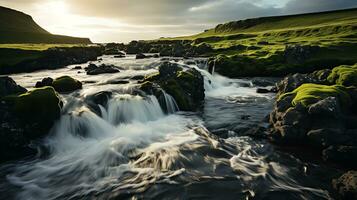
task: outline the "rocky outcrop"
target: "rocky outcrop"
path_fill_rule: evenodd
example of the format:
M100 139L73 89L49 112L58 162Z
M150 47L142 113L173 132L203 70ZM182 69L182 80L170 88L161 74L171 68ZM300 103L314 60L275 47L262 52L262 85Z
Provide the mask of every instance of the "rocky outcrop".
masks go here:
M357 199L357 171L348 171L348 172L344 174L340 177L337 179L332 180L333 188L341 195L342 199L346 200Z
M307 75L297 74L287 77L277 85L279 92L274 110L270 116L271 132L272 139L276 142L283 144L308 145L319 151L325 160L341 164L353 168L357 167L357 118L356 95L357 90L353 82L349 81L345 82L341 82L339 77L343 76L342 80L353 80L357 71L355 66L344 66L343 73L338 73L343 68L337 67L332 70L322 70Z
M121 71L115 66L113 65L107 65L103 64L99 66L96 65L91 63L85 69L85 70L87 73L87 75L95 75L111 73L117 73Z
M319 47L318 46L314 46L306 45L305 46L299 45L288 45L285 47L284 56L287 64L302 64L307 60L312 57L314 53L316 53L319 49Z
M159 67L159 73L154 74L145 77L145 78L141 83L140 89L144 91L149 94L152 94L158 97L158 99L162 98L162 89L169 94L175 99L180 110L187 111L195 111L200 109L204 100L204 81L202 76L197 70L192 68L188 69L185 69L177 64L172 63L168 62L163 62Z
M27 92L23 89L7 90L5 96L0 96L0 135L2 139L0 141L0 162L34 154L36 151L29 147L30 141L36 139L46 136L54 123L60 116L62 104L62 101L56 92L53 87L43 87ZM0 81L0 87L4 87L4 83ZM15 82L12 87L18 87ZM14 83L12 78L10 82Z
M29 54L32 58L23 61L14 65L9 65L1 66L0 70L0 74L5 74L25 72L30 72L38 70L47 69L55 69L63 67L68 65L75 64L85 63L85 62L97 60L97 57L103 54L103 49L99 46L95 46L91 47L81 47L59 48L51 48L47 50L43 51L32 51L20 50L16 49L14 50L8 49L6 53L17 55Z

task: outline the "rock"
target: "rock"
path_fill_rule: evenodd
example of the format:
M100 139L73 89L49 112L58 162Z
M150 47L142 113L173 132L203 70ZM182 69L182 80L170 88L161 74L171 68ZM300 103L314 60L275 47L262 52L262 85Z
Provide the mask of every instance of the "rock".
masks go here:
M142 80L146 77L142 75L136 75L130 78L132 80Z
M16 116L20 119L22 123L26 124L26 126L30 126L34 129L29 132L26 136L32 139L45 135L52 126L55 121L60 117L62 104L63 104L54 88L46 86L46 87L38 88L17 96L13 96L5 100L12 106L12 107Z
M121 71L115 66L111 65L107 65L103 64L99 66L93 65L95 64L90 64L86 69L87 75L94 75L110 73L117 73Z
M285 59L288 64L302 64L308 59L316 52L320 49L319 48L318 46L313 46L305 45L307 46L295 45L287 45L285 49L284 54Z
M100 111L99 105L103 106L104 107L106 106L108 101L111 97L112 96L112 92L106 91L103 91L90 95L85 98L85 102L91 110L98 114L99 116L101 113L101 109Z
M311 115L317 115L325 117L332 117L336 118L340 116L341 114L340 104L339 103L337 98L335 97L328 97L324 99L317 102L318 103L312 104L309 108L308 113Z
M116 58L123 58L127 56L124 55L116 55L112 57Z
M243 120L249 120L251 116L249 115L242 115L241 118Z
M255 86L260 87L264 87L273 86L277 83L276 82L275 80L270 80L262 78L255 78L252 80L252 84Z
M139 53L141 54L136 54L136 59L142 59L147 58L146 55Z
M82 89L82 83L79 81L69 76L63 76L58 78L57 78L53 81L52 85L57 92L61 93L65 93L72 92L79 89Z
M165 62L159 66L159 72L146 77L142 82L141 89L147 93L153 94L159 98L160 94L160 89L162 89L172 96L175 100L180 110L187 111L195 111L200 109L204 100L204 96L203 77L196 69L184 69L177 64L173 63Z
M53 83L53 79L49 77L43 79L42 80L37 82L35 86L37 88L48 86L52 86Z
M154 53L153 58L159 58L160 57L159 54L155 54Z
M24 88L16 84L16 82L11 78L6 76L4 77L0 77L0 98L5 96L15 94L19 94L27 92L28 91Z
M269 93L273 93L270 89L262 88L257 88L256 91L257 93L264 94Z
M79 70L83 68L80 66L76 66L72 69L75 70Z
M323 156L324 160L333 162L341 164L348 167L353 167L354 169L357 165L357 146L330 146L330 147L324 150L323 152Z
M349 171L345 173L340 177L332 181L333 188L337 191L338 191L339 195L341 195L342 199L347 200L357 199L357 171Z
M125 80L111 80L106 83L111 84L126 84L131 83L129 81Z

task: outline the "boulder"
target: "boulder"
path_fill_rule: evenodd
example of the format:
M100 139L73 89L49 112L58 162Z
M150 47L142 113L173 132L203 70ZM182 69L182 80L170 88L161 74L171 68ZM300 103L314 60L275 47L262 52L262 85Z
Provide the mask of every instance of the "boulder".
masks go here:
M332 96L321 100L314 104L312 104L309 108L308 113L311 115L315 115L332 117L336 118L340 116L341 114L340 104L339 103L337 98Z
M85 102L91 110L100 115L101 111L99 107L99 105L104 107L106 106L108 101L112 95L112 92L106 91L102 91L88 96L85 98Z
M53 79L49 77L45 78L41 79L43 80L37 82L35 86L37 88L48 86L52 86L53 82Z
M79 89L82 89L82 83L79 81L69 76L64 76L57 78L53 81L52 85L57 92L64 93L72 92Z
M23 93L27 91L26 89L16 84L16 82L11 78L6 76L4 77L0 77L0 98L8 95L19 94Z
M159 67L159 73L152 74L145 77L140 88L147 93L152 94L156 96L160 96L160 89L162 89L169 94L175 99L178 106L180 110L187 111L195 111L200 109L204 100L204 94L203 77L197 70L192 68L188 69L185 69L175 63L163 62ZM159 87L159 89L156 88Z
M121 71L115 66L113 65L107 65L103 64L99 66L98 66L94 64L89 64L87 68L85 69L87 73L87 75L94 75L110 73L117 73Z
M342 199L347 200L357 199L357 171L349 171L345 173L340 177L332 181L333 188L337 191L338 191L339 195L341 195Z

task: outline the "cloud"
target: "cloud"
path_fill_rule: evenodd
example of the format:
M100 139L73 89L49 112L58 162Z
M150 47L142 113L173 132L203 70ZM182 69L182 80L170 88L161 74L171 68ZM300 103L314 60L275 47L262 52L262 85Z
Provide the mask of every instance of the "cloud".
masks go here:
M0 0L0 4L23 11L33 16L38 23L54 33L66 34L91 37L93 41L126 41L136 39L151 39L170 36L186 35L200 32L205 29L213 27L220 23L236 20L256 17L280 15L321 11L357 7L357 0ZM66 13L61 14L60 10L55 8L49 9L49 5L62 5Z
M291 1L287 3L287 5L283 8L283 12L287 14L302 13L311 12L315 12L332 10L343 9L352 8L356 8L357 6L357 1L355 0L291 0Z

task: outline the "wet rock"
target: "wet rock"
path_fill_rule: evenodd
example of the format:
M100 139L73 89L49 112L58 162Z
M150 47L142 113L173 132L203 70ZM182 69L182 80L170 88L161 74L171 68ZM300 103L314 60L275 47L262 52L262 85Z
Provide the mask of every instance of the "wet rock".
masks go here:
M76 66L72 69L75 70L79 70L83 68L80 66Z
M265 88L258 88L257 87L256 92L262 94L271 93L275 93L269 89Z
M36 83L35 87L38 88L48 86L52 86L53 82L53 79L51 77L48 77L44 78L40 81L36 82Z
M185 69L178 65L174 63L164 62L159 67L159 73L153 74L149 76L145 77L140 88L144 91L151 94L157 94L157 87L164 90L169 94L175 99L180 110L187 111L194 111L198 110L202 107L204 99L204 95L203 78L201 74L195 69Z
M110 73L117 73L121 71L115 66L111 65L107 65L103 64L99 66L98 66L94 64L89 64L89 66L85 69L87 73L87 75L94 75Z
M134 80L142 80L146 77L142 75L136 75L134 76L133 76L129 79Z
M111 80L106 83L111 84L126 84L131 83L129 81L125 80Z
M242 115L241 118L243 120L249 120L251 116L249 115Z
M112 96L112 92L106 91L102 91L88 96L85 98L85 102L91 110L95 112L98 115L102 114L101 113L101 111L99 105L104 107L106 106L108 101L111 97Z
M357 199L357 171L349 171L345 173L340 177L332 181L333 188L341 195L342 199L347 200Z
M142 59L147 58L147 56L143 54L139 53L141 54L136 54L136 59Z
M79 89L82 89L82 83L79 81L69 76L62 76L58 78L54 79L52 85L57 92L61 93L65 93L72 92Z
M16 82L11 78L6 76L4 77L0 77L0 98L5 96L15 94L19 94L23 93L27 91L26 89L16 84Z

